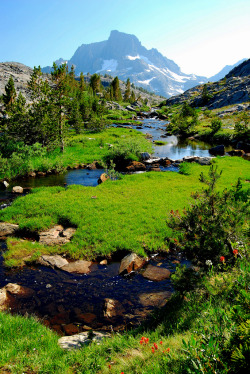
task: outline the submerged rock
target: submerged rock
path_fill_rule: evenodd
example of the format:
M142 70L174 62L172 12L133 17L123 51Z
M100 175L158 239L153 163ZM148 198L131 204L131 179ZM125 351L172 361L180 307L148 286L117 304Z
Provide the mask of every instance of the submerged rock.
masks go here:
M145 271L142 273L143 277L153 281L161 281L170 278L171 274L171 273L168 269L162 268L156 266L150 265L148 265Z
M146 262L146 259L138 256L137 254L133 253L131 253L122 259L119 271L119 274L128 273L129 273L132 271L138 270L143 267Z
M139 296L139 300L142 305L145 306L161 307L165 306L165 305L172 294L170 291L161 291L163 292L148 293L144 293L140 295Z
M105 300L104 312L104 316L110 318L118 316L122 316L125 312L125 310L120 302L116 300L107 298Z

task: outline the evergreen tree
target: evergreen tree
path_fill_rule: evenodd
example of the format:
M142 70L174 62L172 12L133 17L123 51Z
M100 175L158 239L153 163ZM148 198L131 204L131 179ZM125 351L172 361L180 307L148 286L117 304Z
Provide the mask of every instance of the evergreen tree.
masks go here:
M132 90L129 101L131 102L129 103L131 103L135 102L136 98L135 95L134 90Z
M4 104L7 111L10 110L15 101L17 95L16 92L13 78L11 75L5 87L5 94L2 95L2 99Z
M122 99L121 91L120 89L119 80L117 76L116 76L112 82L111 81L111 85L113 89L113 99L117 101L121 101Z
M86 88L84 78L84 76L82 72L80 73L80 77L79 88L82 93Z
M54 120L55 125L55 129L57 129L58 133L58 138L60 146L62 153L64 150L64 137L65 123L67 111L69 103L69 99L68 95L70 88L67 82L67 69L66 64L59 66L57 66L54 62L53 66L53 70L51 73L51 77L55 87L51 90L50 101L51 110L52 118L50 119Z
M126 83L126 87L124 96L124 100L125 102L129 101L129 100L131 93L131 86L130 79L128 78Z
M100 75L97 74L93 74L90 79L90 86L92 89L94 94L95 94L101 91L101 82Z

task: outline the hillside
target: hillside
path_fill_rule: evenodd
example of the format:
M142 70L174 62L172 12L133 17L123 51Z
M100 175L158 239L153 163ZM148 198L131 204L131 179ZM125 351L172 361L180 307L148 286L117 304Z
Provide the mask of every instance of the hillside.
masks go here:
M165 105L169 106L186 102L195 107L205 106L209 109L213 109L220 108L225 106L247 102L250 100L250 59L248 59L234 69L224 78L216 82L199 85L187 91L180 95L167 99Z

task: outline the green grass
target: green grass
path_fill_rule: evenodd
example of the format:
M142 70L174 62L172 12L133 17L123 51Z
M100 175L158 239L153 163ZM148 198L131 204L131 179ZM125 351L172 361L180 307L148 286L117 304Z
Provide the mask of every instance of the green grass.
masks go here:
M78 228L71 242L61 247L58 251L65 253L68 257L76 259L81 258L93 259L100 255L109 257L113 253L121 250L132 251L144 256L148 253L168 249L165 238L172 235L171 230L165 226L169 213L172 209L181 211L191 203L190 194L203 187L198 178L201 172L208 172L209 167L191 163L187 175L170 172L160 173L148 173L137 175L128 175L117 181L108 181L96 187L70 186L66 189L61 187L43 188L36 189L29 195L16 199L12 206L0 212L0 220L20 224L20 228L32 231L43 230L61 222L66 221ZM223 170L222 176L220 180L220 189L231 188L232 184L236 184L238 177L242 178L243 188L249 188L249 183L245 180L250 180L249 163L241 158L216 158L219 170ZM9 264L21 261L22 256L18 255L23 248L26 252L25 257L30 256L27 252L30 247L31 259L45 250L38 244L29 247L25 241L14 249L9 240L9 251L5 252L5 257Z
M45 172L51 170L56 170L60 172L64 170L68 167L73 167L82 164L86 164L95 161L102 161L104 157L110 153L111 146L118 143L131 144L137 144L141 151L141 152L153 150L150 142L146 140L144 135L136 130L119 128L109 128L101 132L96 133L90 132L86 132L82 135L75 135L73 134L67 138L65 150L63 154L57 149L41 157L25 157L21 154L13 159L9 159L5 169L0 170L0 179L6 177L11 179L17 176L21 176L31 171L41 171Z
M162 146L167 144L169 142L159 140L155 140L157 141L154 141L154 145L158 146Z

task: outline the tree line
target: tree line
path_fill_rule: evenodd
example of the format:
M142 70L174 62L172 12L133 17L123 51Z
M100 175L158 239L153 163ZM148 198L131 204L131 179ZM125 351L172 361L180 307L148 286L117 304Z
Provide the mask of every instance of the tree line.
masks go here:
M55 147L59 146L63 153L65 145L65 138L69 130L73 129L78 135L83 129L100 130L104 128L104 123L103 116L107 110L105 106L105 101L110 100L132 102L136 100L134 92L131 88L130 79L127 80L125 93L123 98L122 96L118 77L115 77L107 89L102 86L100 75L94 73L91 77L89 83L85 81L83 73L77 80L75 76L74 66L69 70L66 64L58 66L54 63L50 76L45 76L42 72L40 66L34 67L33 72L28 83L32 102L28 104L21 92L17 97L13 78L11 75L5 87L5 92L0 98L4 105L0 122L0 153L7 157L16 149L18 144L32 145L38 143L45 147Z

